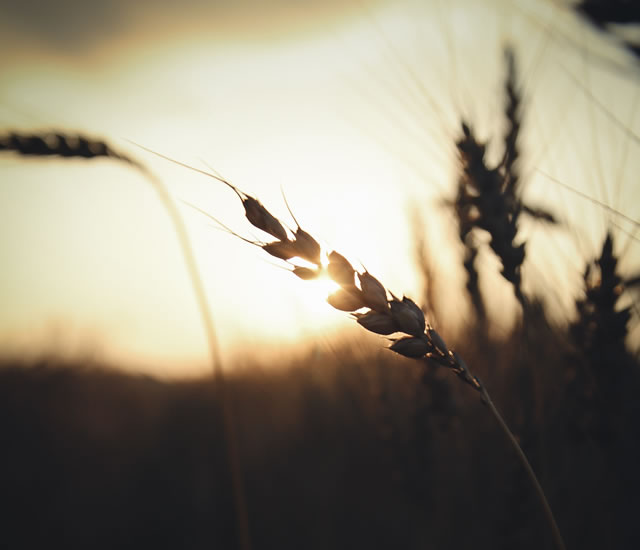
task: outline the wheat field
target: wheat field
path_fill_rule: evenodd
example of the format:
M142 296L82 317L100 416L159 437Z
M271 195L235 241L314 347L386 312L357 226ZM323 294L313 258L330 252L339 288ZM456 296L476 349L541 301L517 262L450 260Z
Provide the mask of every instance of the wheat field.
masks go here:
M295 119L317 107L319 119L308 118L309 132L289 135L285 121L262 120L272 133L254 149L245 136L221 166L190 151L107 132L85 126L20 124L11 116L0 133L5 275L0 357L0 499L4 513L0 545L9 548L400 548L638 548L640 540L635 524L640 480L638 293L640 273L636 190L640 57L621 24L640 23L626 3L460 2L349 3L348 26L333 26L333 3L313 8L311 20L323 21L340 57L317 58L337 66L351 56L364 72L350 74L348 101L329 85L321 90L360 133L346 135L310 97L290 106ZM80 301L98 318L110 303L122 336L118 353L68 350L57 339L43 345L26 310L50 299L51 288L63 288L62 311L81 312ZM104 217L76 185L68 190L76 203L50 197L76 169L83 183L122 179L132 205L122 207L116 186L100 208L113 216L114 246L101 249L93 228ZM41 245L50 273L26 253L28 243L47 242L47 224L20 213L20 205L32 198L59 225L69 224L74 241ZM124 317L138 308L146 325L162 327L138 356L132 343L141 333ZM318 163L296 172L295 154L278 142L275 160L268 146L283 136L307 164L314 153ZM240 110L268 95L266 89L235 90ZM326 132L337 149L322 148L315 132ZM171 370L153 363L164 354L174 354ZM309 34L320 32L309 22L289 14ZM121 279L140 281L118 298ZM360 138L377 145L359 158ZM157 252L144 271L131 271L130 262L146 263ZM264 180L256 184L251 168L259 163ZM224 152L224 130L211 139ZM47 284L65 275L64 288ZM125 239L139 258L126 256ZM104 282L86 283L104 271Z

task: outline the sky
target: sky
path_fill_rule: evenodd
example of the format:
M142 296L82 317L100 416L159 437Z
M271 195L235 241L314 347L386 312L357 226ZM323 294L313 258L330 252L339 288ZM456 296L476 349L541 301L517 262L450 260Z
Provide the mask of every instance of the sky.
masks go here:
M98 4L69 0L58 2L0 2L0 123L5 130L81 132L104 140L144 163L170 189L186 222L206 288L222 355L229 364L250 357L276 359L306 348L324 347L358 332L354 322L325 303L330 284L298 280L260 250L223 231L184 202L200 207L246 238L255 236L233 191L218 182L144 152L136 143L205 170L213 169L260 200L277 216L294 225L283 199L284 193L296 219L326 247L340 252L375 275L393 292L421 298L422 281L414 263L413 212L424 217L426 240L439 276L438 310L453 312L442 324L464 315L466 304L454 223L442 200L452 196L456 174L455 142L462 118L472 122L496 159L502 130L503 47L514 46L526 106L521 160L526 198L559 214L566 226L556 230L525 223L522 236L528 239L525 289L546 295L559 318L569 318L586 258L596 254L608 226L618 233L623 271L638 272L638 245L626 235L634 226L562 188L555 179L638 219L638 143L629 134L640 135L637 108L640 70L611 40L578 21L569 10L551 1L341 1L246 0L235 2L105 1ZM55 352L94 356L154 374L183 375L207 371L208 349L194 295L173 228L149 181L126 166L105 160L88 161L34 160L5 155L0 158L0 260L0 348L5 353ZM500 280L495 260L487 253L481 259L497 325L506 327L517 310L510 289Z

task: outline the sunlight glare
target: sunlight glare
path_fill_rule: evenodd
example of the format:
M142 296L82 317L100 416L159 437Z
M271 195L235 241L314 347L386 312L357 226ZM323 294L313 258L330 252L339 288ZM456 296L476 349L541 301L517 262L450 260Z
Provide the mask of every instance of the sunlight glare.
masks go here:
M317 278L306 282L307 286L306 292L300 294L301 305L311 314L315 317L320 324L324 324L323 318L333 317L333 315L327 315L327 311L332 309L326 301L329 296L340 288L338 284L333 281L324 269Z

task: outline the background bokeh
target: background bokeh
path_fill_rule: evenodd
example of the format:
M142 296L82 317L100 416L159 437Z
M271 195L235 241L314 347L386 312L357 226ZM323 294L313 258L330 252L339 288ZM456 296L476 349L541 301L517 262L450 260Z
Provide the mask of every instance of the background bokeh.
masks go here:
M559 186L550 176L637 219L637 137L638 70L630 56L559 3L542 1L314 2L273 1L209 2L128 2L111 0L97 4L77 1L0 3L0 124L7 130L67 130L103 138L147 164L179 198L205 209L242 235L252 236L238 199L227 187L135 148L133 141L203 169L208 164L247 192L255 194L278 216L290 220L280 192L284 191L297 219L329 248L337 249L372 272L394 292L421 298L423 281L414 263L414 212L423 216L430 253L437 258L439 310L452 313L439 321L453 330L467 308L454 222L441 200L452 197L457 168L454 144L463 117L473 122L481 137L498 147L502 130L503 47L514 45L525 102L522 167L528 200L555 211L565 224L560 230L525 224L522 237L528 239L525 288L545 297L557 319L571 318L585 259L597 253L608 226L617 232L622 271L633 272L638 263L638 244L627 235L635 226ZM57 353L94 356L156 374L198 374L207 368L207 349L195 302L173 231L148 182L129 169L106 162L34 160L2 155L0 189L0 346L5 354ZM325 304L326 286L300 281L266 261L260 251L211 226L205 217L184 205L182 211L191 231L225 357L278 357L309 346L321 349L358 327ZM487 255L482 257L496 330L509 325L517 309L509 287L498 277L496 260ZM631 331L631 346L637 346L637 332Z

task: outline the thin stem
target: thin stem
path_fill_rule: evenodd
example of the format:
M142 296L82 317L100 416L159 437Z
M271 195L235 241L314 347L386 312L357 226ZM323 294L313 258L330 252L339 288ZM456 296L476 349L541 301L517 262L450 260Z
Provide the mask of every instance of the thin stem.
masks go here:
M143 165L131 158L115 151L104 142L89 139L81 135L52 134L46 135L27 135L11 133L6 135L0 135L0 151L13 151L21 155L90 158L105 157L124 162L138 169L148 178L170 218L176 233L202 318L208 343L216 388L219 392L223 421L223 434L229 467L231 473L233 497L239 546L241 550L251 550L247 511L232 408L225 385L224 375L213 320L202 281L184 222L166 186ZM232 188L244 200L240 192L232 185L221 178L210 175Z
M489 409L511 443L535 488L543 508L548 521L551 527L554 540L556 547L560 550L566 550L563 539L548 501L535 473L522 449L501 415L495 406L483 384L480 384L479 390L482 396L482 401Z
M238 445L232 408L227 389L214 323L207 299L206 294L186 227L177 207L166 187L163 183L146 169L142 168L143 172L147 175L172 221L196 297L196 301L202 318L208 343L215 383L218 389L222 409L224 438L232 481L233 499L240 550L251 550L251 546L247 508L245 497L244 482L239 458Z

